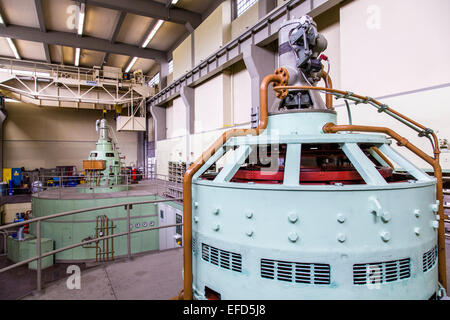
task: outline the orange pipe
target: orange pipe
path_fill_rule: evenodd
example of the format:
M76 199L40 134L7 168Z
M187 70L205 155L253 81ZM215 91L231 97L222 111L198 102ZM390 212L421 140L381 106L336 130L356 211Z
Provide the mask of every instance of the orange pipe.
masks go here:
M407 121L424 130L427 129L426 127L417 122L402 114L374 99L355 94L350 92L336 89L322 87L306 86L278 86L273 89L277 92L286 92L291 89L300 90L317 90L321 91L337 93L341 95L350 95L361 100L371 101L380 107L384 106L387 110L401 118ZM434 144L433 152L436 160L439 160L439 156L440 152L439 147L439 143L436 135L433 131L431 134L433 138Z
M246 129L231 129L222 134L187 170L183 178L183 210L184 230L183 234L184 248L184 289L182 294L180 293L179 297L185 300L193 300L192 285L193 280L192 267L192 177L214 153L222 147L229 138L233 137L251 135L259 135L266 129L268 122L268 100L267 96L268 88L271 83L286 84L288 75L287 70L283 68L275 70L276 74L268 75L263 80L260 86L260 119L258 128Z
M335 133L341 131L351 131L372 132L383 133L388 135L394 139L397 140L400 146L404 146L434 167L433 168L435 177L437 181L436 186L436 197L439 202L438 214L440 216L438 232L438 247L439 263L438 267L439 275L439 281L446 290L447 288L445 240L444 216L443 193L442 170L439 162L439 158L433 158L428 155L411 143L406 139L387 127L380 127L356 125L336 125L332 123L328 123L323 126L323 131L326 133Z
M321 73L321 78L322 78L326 86L326 88L331 89L333 88L332 83L332 81L330 75L324 71L323 67ZM331 110L334 110L333 105L333 98L332 94L326 94L326 107Z
M392 163L378 148L379 147L374 146L370 148L372 149L372 150L389 165L390 168L395 169L393 164Z

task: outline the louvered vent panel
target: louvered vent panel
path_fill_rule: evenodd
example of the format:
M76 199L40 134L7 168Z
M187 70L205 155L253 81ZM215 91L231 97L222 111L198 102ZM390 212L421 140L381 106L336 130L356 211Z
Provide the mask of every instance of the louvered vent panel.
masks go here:
M203 260L211 263L222 268L238 272L242 272L242 258L241 254L239 254L223 250L210 246L206 244L202 244L202 256Z
M266 259L261 259L261 267L260 269L262 278L271 279L275 279L281 281L310 284L330 284L330 265L326 264L312 263L306 263L282 261Z
M438 248L436 245L435 247L428 251L423 254L423 272L425 272L433 268L437 260L438 252Z
M353 267L353 276L354 284L361 285L381 283L391 282L400 280L405 279L410 277L410 258L405 259L382 262L378 262L361 264L355 264Z

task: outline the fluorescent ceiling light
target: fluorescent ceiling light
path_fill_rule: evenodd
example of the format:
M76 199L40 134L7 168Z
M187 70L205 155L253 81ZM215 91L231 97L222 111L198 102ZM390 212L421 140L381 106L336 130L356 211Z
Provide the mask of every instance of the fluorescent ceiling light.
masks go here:
M78 20L78 35L82 35L83 31L84 22L85 14L85 5L86 4L82 3L80 5L80 10Z
M80 48L76 48L75 55L75 66L79 67L77 66L79 66L80 52Z
M142 45L143 48L145 48L150 42L155 35L159 28L160 28L164 21L162 20L158 20L158 21L154 27L151 31L146 39Z
M136 62L138 58L139 57L134 57L129 64L126 69L125 71L127 74Z
M21 59L21 58L15 45L11 38L7 37L5 37L16 59ZM5 24L5 23L1 15L0 16L0 24L4 26Z
M9 98L5 98L5 102L9 102L16 103L20 102L20 101L13 99Z
M172 4L176 4L178 1L179 0L172 0Z
M6 38L6 39L10 47L13 52L16 59L21 59L21 58L14 43L11 38L7 37Z
M36 72L36 73L32 71L22 70L12 69L8 69L0 68L0 72L16 74L16 75L20 75L31 76L35 75L38 77L50 77L50 73L40 72Z

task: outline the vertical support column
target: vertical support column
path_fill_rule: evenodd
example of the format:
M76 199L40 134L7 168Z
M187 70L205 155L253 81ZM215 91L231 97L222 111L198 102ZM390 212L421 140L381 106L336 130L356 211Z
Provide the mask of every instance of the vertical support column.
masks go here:
M145 178L148 178L148 145L149 133L148 118L148 114L149 113L145 112L145 126L146 130L144 133L144 172Z
M193 69L195 66L195 31L192 25L188 22L185 25L186 29L189 31L191 39L191 68Z
M154 127L155 135L154 133L155 141L158 141L166 139L166 107L156 106L155 105L150 107L150 112L154 121Z
M145 132L141 131L138 131L137 134L137 146L138 144L137 151L137 166L138 168L142 166L143 168L145 159L144 158L144 144Z
M166 108L154 105L150 107L150 111L154 122L154 133L155 153L155 157L157 157L157 142L166 139L167 132L166 123ZM158 174L158 173L155 167L155 175Z
M192 87L183 86L180 91L180 95L184 104L186 108L186 163L191 163L191 154L190 156L191 150L190 135L194 133L195 109L195 91Z
M169 65L168 61L162 61L160 64L160 84L159 84L161 89L166 87L167 85L167 77L169 74Z
M253 45L245 48L243 52L243 59L251 78L251 95L252 111L251 120L253 128L258 126L259 112L260 103L259 98L259 89L261 81L265 76L274 72L275 68L275 53L269 50ZM275 95L272 89L268 91L268 101L269 111L275 100Z
M277 1L275 0L259 0L258 3L258 19L262 19L264 17L277 6Z
M7 116L5 108L5 98L2 96L0 96L0 181L3 181L3 124Z

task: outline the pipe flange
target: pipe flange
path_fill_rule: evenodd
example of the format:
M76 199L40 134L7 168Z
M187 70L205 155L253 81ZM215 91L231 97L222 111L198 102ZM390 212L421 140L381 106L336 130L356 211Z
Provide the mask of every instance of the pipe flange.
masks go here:
M273 73L281 78L281 80L278 84L278 86L284 86L288 85L289 79L289 73L287 69L282 67L278 68ZM288 94L288 90L286 89L282 89L284 90L276 91L276 97L280 99L284 99Z

